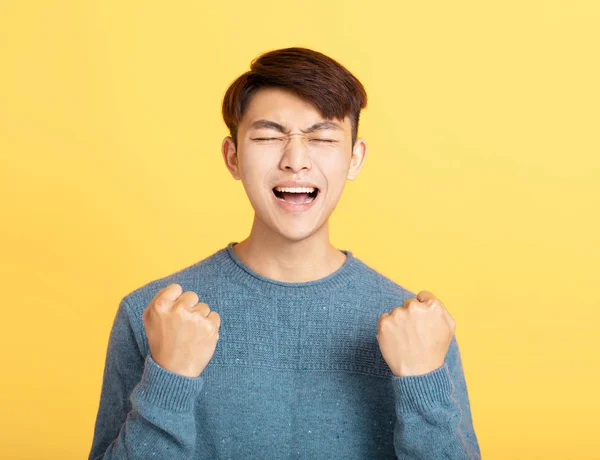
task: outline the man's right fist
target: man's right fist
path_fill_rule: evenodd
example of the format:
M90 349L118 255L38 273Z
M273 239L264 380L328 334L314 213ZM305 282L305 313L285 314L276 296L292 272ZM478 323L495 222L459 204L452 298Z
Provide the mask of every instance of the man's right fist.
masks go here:
M220 318L218 313L210 310L206 303L198 303L199 299L198 295L192 291L182 292L182 287L178 284L170 284L159 291L145 309L142 316L148 340L152 358L155 362L167 370L182 375L190 377L198 377L208 364L214 353L219 336Z

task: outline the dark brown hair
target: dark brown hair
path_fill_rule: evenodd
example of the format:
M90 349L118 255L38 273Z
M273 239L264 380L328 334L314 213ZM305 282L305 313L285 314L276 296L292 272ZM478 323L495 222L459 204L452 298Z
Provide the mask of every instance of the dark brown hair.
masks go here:
M293 47L266 52L252 61L249 71L238 77L229 87L224 96L222 107L222 115L237 149L237 128L247 108L250 96L260 88L269 87L279 87L292 91L301 98L313 104L324 118L343 120L346 116L350 117L352 128L352 145L356 142L360 112L367 104L367 95L362 83L343 66L333 59L319 52L307 48Z

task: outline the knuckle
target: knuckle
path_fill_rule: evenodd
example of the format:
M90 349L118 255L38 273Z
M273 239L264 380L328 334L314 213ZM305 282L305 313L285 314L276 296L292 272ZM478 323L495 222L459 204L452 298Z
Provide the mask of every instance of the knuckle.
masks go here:
M433 301L429 302L428 301L426 305L428 309L433 311L439 314L443 314L443 310L442 306L439 302Z
M183 290L181 285L177 283L171 283L164 288L163 291L173 290L176 294L177 292L177 296L178 298L181 294Z
M415 298L409 298L411 299L407 299L403 304L404 308L413 308L419 305L419 301Z
M191 311L186 307L185 303L181 302L177 302L179 303L176 303L173 309L174 311L183 317L187 317L190 312L191 314Z
M192 300L194 304L197 304L199 301L199 296L193 291L188 291L185 293L191 302Z
M199 326L202 324L203 320L203 318L201 314L197 312L193 312L191 315L191 320L196 324L194 325Z
M380 317L379 324L379 329L383 330L387 329L393 325L392 316L393 315L388 314L384 315L386 316Z
M195 306L196 310L201 312L206 316L211 312L210 308L207 303L200 302Z
M391 319L395 321L399 320L400 317L407 314L406 308L402 307L396 307L391 311L390 315L389 315Z
M437 299L433 299L430 303L431 306L434 307L438 308L443 309L444 306L440 300L436 298Z
M219 328L220 330L221 320L220 315L216 312L212 312L211 311L207 318L210 323L212 324L213 328L214 331L218 332Z
M204 318L203 317L201 326L209 333L210 333L214 332L215 328L215 326L212 321L211 321L206 318Z
M168 302L165 298L161 297L159 297L155 302L154 306L157 311L162 311L166 310L168 306Z

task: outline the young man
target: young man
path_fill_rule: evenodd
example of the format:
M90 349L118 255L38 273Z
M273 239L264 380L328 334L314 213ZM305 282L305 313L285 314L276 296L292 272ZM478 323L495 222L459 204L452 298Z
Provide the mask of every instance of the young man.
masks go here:
M346 181L357 177L367 153L367 143L357 135L360 110L366 107L366 94L360 82L339 63L320 53L304 48L290 48L267 52L252 63L251 70L238 78L227 91L223 103L223 117L231 133L222 143L222 156L234 179L241 180L256 214L249 237L239 243L231 243L206 259L163 278L151 282L125 296L119 305L109 339L101 396L90 459L392 459L480 459L458 345L454 335L455 323L439 299L426 290L415 295L367 266L347 250L338 250L330 244L328 220L342 193Z

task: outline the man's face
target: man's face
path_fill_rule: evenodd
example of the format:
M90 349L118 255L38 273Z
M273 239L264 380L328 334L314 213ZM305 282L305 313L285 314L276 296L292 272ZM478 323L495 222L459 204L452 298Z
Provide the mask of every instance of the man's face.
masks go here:
M288 91L277 88L262 88L252 95L246 112L238 127L237 154L230 136L223 141L222 151L227 165L234 178L241 180L258 219L262 225L292 241L305 239L321 228L327 221L338 202L347 179L354 179L361 168L367 149L365 141L359 138L352 147L351 123L348 117L343 120L328 120L323 118L314 106Z

